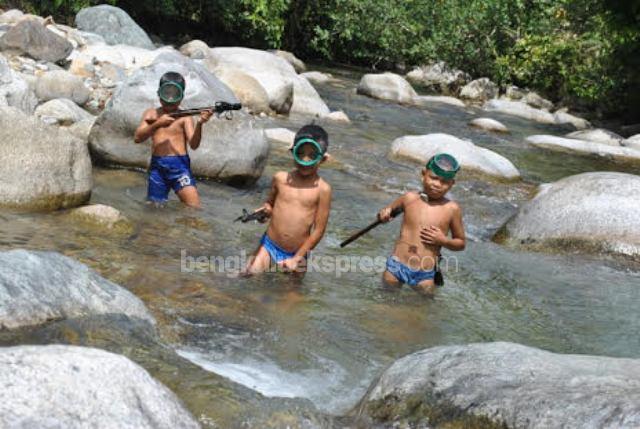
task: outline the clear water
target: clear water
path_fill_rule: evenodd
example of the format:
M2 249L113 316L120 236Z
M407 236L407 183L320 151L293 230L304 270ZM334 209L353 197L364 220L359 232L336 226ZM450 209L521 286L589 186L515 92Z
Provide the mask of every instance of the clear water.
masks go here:
M338 415L353 406L383 367L404 354L435 345L504 340L545 348L556 352L640 357L640 273L618 261L593 256L532 253L493 244L489 237L527 200L537 184L586 171L611 170L633 172L631 167L599 159L555 154L528 146L524 137L539 133L559 134L568 131L494 114L512 130L509 135L495 135L466 126L470 118L483 115L473 108L461 109L444 105L422 110L373 100L355 94L356 79L348 71L332 70L342 81L319 88L332 110L343 109L354 122L350 125L327 124L335 161L320 173L335 189L328 231L316 253L331 256L356 255L387 256L398 231L399 221L382 226L343 250L338 244L352 232L372 221L378 209L407 190L419 188L419 165L388 160L387 153L393 140L404 135L443 132L470 139L511 159L525 178L520 184L499 184L461 179L451 194L464 208L466 226L471 240L466 251L456 254L460 269L449 273L435 300L424 300L408 289L396 293L382 289L379 274L358 272L337 275L310 272L300 284L284 275L270 275L244 280L222 273L181 273L181 251L191 256L233 256L254 250L265 226L231 222L244 209L258 206L267 193L272 173L292 165L286 150L274 148L264 177L252 188L236 189L212 182L199 183L204 209L195 213L174 202L162 210L144 206L145 177L142 172L96 169L92 202L117 207L133 222L135 234L122 237L78 224L62 213L21 215L1 212L0 244L1 248L55 249L89 264L106 277L125 286L142 298L160 321L162 336L185 357L206 370L215 372L268 396L308 398L321 410ZM282 118L261 120L265 127L285 126L294 130L306 121Z

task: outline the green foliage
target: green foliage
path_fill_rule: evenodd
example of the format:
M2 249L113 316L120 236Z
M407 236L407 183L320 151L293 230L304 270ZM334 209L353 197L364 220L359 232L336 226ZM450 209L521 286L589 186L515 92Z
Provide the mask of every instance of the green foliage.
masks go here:
M225 30L236 35L243 42L261 48L279 48L284 34L285 22L285 14L289 8L290 0L223 0L216 3L217 12L222 15L222 25Z

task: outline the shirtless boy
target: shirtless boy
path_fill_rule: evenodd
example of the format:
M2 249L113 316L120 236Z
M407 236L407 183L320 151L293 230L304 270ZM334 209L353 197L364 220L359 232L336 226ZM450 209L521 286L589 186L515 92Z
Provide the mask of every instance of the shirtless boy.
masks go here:
M134 139L135 143L141 143L152 137L152 155L149 172L147 200L151 202L161 204L167 201L170 189L173 189L183 203L189 207L200 208L200 202L195 180L190 169L190 161L187 146L196 151L200 144L202 133L202 125L209 120L213 112L209 111L202 112L195 126L191 117L174 118L169 115L177 110L183 98L186 85L183 76L175 72L167 72L161 78L159 84L158 95L160 99L161 107L148 109L144 112L142 120L135 133Z
M465 247L465 237L461 209L456 202L448 200L445 196L455 183L454 178L460 167L455 158L447 154L438 154L430 159L422 173L423 193L409 192L402 196L379 212L379 219L385 222L390 221L392 209L402 208L404 213L400 234L396 242L393 254L387 259L386 270L383 275L383 280L387 285L400 287L404 282L423 294L431 296L435 293L434 275L441 247L454 251L462 251ZM451 231L451 238L447 237Z
M324 235L329 215L332 191L330 185L318 175L319 166L327 159L328 135L322 127L315 125L308 125L301 128L296 134L292 151L296 168L288 172L284 171L278 172L273 176L271 189L267 200L257 211L263 211L270 219L269 226L261 241L255 257L250 261L245 270L248 275L266 271L271 265L276 264L284 271L304 274L307 254L318 244Z

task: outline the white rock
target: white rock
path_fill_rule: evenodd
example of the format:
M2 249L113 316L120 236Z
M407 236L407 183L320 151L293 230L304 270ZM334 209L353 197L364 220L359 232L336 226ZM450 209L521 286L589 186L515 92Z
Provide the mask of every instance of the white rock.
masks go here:
M357 93L379 99L408 104L412 103L417 94L408 81L401 76L393 73L384 73L380 74L365 74L361 79L357 88Z
M418 96L413 99L413 103L417 105L427 107L435 103L441 103L463 108L466 107L464 102L454 97L444 96Z
M589 130L583 130L572 132L566 135L566 137L580 140L584 140L593 142L617 147L621 146L621 141L625 139L617 134L607 130L603 129L591 129Z
M392 144L390 155L396 157L408 158L424 164L435 154L444 152L456 157L463 170L471 170L499 178L516 179L520 177L518 170L508 159L490 150L477 146L470 141L460 139L454 136L443 134L430 134L419 136L406 136L396 139Z
M270 129L265 129L264 132L266 137L270 143L287 149L291 148L293 145L296 133L295 132L285 128L272 128Z
M526 96L526 91L525 91L518 87L513 85L512 85L508 87L507 87L505 95L506 98L512 100L517 101L515 100L520 100Z
M243 106L248 108L253 114L266 113L272 112L269 106L269 97L267 93L256 79L238 69L226 68L218 68L214 75L232 90L235 96L239 99Z
M287 51L279 50L273 50L272 53L279 57L284 59L293 66L297 73L301 73L306 71L306 66L303 61L298 58L292 53Z
M552 109L554 105L551 101L545 99L536 93L534 92L528 92L524 98L524 101L532 107L537 108L548 110Z
M193 59L205 59L209 52L209 47L206 43L201 40L196 39L189 42L181 46L179 50L182 54L189 57Z
M469 83L462 88L460 92L460 98L467 99L474 101L483 101L495 98L498 94L498 88L496 84L492 82L487 78L480 78Z
M309 72L300 73L300 76L303 77L313 84L323 84L334 80L333 75L316 71L311 71Z
M342 111L334 111L325 116L325 118L330 120L332 121L346 123L351 123L351 122L348 116Z
M550 124L556 124L556 119L553 114L543 110L533 108L525 103L517 101L513 101L493 99L485 103L483 107L485 111L502 113L541 123Z
M131 226L130 224L125 216L118 210L110 206L99 204L91 204L74 209L69 212L70 216L102 226L108 229L112 229L120 225L127 227Z
M35 111L35 116L40 118L45 117L50 117L55 118L58 125L68 126L84 120L91 120L93 116L81 108L72 101L68 99L53 99L37 107Z
M89 118L75 123L66 129L69 131L69 132L84 142L88 143L89 135L93 126L95 122L96 118L94 115Z
M638 134L631 137L630 137L622 142L622 145L626 147L640 151L640 134Z
M490 131L505 133L509 132L508 128L505 125L498 121L490 118L476 118L469 123L471 126Z
M594 155L626 161L640 161L640 151L627 147L617 147L605 144L569 138L558 137L550 135L535 135L527 137L526 141L538 147L559 151L590 155Z
M0 54L0 106L8 106L15 107L29 114L33 113L38 101L34 92L23 74L13 71L4 56Z
M84 81L79 77L64 70L54 70L45 73L37 79L35 91L37 96L41 101L47 101L60 98L67 98L79 105L86 103L89 99L90 93L89 89L84 85Z
M21 11L17 9L12 9L5 12L0 15L0 24L14 24L24 17L24 13Z
M565 124L569 124L573 125L576 129L580 130L590 128L591 124L586 120L582 118L575 116L565 112L556 112L554 115L555 122L560 125Z

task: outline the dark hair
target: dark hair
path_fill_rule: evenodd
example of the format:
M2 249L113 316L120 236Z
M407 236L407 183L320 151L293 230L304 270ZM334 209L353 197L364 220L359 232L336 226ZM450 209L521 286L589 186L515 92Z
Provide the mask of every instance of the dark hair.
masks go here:
M183 90L186 89L186 83L184 78L180 73L174 72L167 72L161 76L159 83L159 87L168 82L172 82L176 83L181 86Z
M310 138L316 141L321 147L324 153L326 153L328 148L329 142L328 134L321 126L313 124L308 124L299 129L295 136L294 141L294 146L300 140L304 138Z

